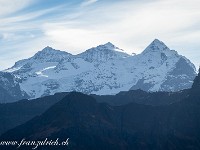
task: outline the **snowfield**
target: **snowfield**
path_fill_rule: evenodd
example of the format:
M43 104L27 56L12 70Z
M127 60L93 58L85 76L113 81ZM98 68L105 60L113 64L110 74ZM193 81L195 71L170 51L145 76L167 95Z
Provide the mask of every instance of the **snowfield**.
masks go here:
M5 72L11 72L16 77L16 81L20 84L21 90L26 92L31 98L37 98L42 96L51 95L58 92L62 92L77 91L89 94L98 94L100 95L115 94L121 91L125 91L137 89L141 89L147 91L178 91L184 89L191 88L192 82L196 75L196 70L194 65L185 57L180 55L175 51L170 49L162 42L156 39L140 54L136 55L132 55L126 54L124 50L118 48L111 43L107 43L90 49L78 55L73 55L63 51L55 50L50 47L47 47L35 54L33 57L16 62L14 66L4 71Z

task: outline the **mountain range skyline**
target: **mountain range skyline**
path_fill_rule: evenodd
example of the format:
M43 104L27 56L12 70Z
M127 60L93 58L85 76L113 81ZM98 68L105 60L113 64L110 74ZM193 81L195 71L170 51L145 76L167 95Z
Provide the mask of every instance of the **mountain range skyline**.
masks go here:
M42 50L37 52L31 57L17 61L12 67L3 71L0 77L3 87L15 100L19 98L28 96L29 99L32 99L55 94L61 92L68 92L75 91L87 94L108 95L114 95L122 91L136 90L139 89L150 92L162 91L171 92L175 92L191 88L194 79L197 74L194 64L187 58L181 55L176 51L169 48L161 40L156 39L148 45L143 52L137 55L129 55L122 49L109 42L105 44L90 48L79 54L74 55L64 51L56 50L50 47L46 47ZM10 87L16 87L12 91ZM3 97L2 101L6 101ZM11 93L18 93L14 95Z
M128 55L126 56L131 56L138 55L144 52L146 48L145 48L139 53L132 52L128 52L127 50L119 48L112 43L112 42L109 41L103 44L100 44L96 47L103 45L107 45L112 47L112 46L116 48L115 50L120 51L118 52L122 52L126 54ZM92 47L85 50L80 51L82 52L76 53L70 53L70 50L63 50L57 49L51 46L48 45L46 46L41 50L39 50L35 53L42 51L46 49L50 49L62 52L65 52L71 55L78 55L83 53L88 50L95 48L95 46L92 46ZM1 65L0 67L0 71L2 71L7 70L7 69L12 67L14 65L11 65L7 67L3 67L3 69ZM157 41L163 43L162 41L156 38L150 43L154 43L152 42ZM194 63L195 67L198 68L199 68L199 65ZM29 56L22 58L22 60L30 57L27 57ZM179 51L177 50L176 50L177 52Z

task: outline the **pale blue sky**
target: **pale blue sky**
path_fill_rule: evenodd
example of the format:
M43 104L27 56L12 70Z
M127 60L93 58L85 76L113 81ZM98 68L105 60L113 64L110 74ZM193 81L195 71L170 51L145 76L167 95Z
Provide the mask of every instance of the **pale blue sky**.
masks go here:
M48 45L56 49L64 50L74 54L80 53L88 48L96 46L100 44L106 43L109 41L130 53L134 52L139 53L152 41L157 38L167 44L171 49L175 49L180 54L184 55L192 61L197 67L200 63L200 9L200 0L166 0L105 0L65 0L0 0L0 70L10 67L18 60L32 56L35 53Z

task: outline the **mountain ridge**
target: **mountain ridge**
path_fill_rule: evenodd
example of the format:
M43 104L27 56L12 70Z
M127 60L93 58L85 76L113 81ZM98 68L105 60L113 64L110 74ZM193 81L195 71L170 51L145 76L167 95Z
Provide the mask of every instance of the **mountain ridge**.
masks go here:
M118 48L109 42L105 44L89 49L84 52L77 55L73 55L66 52L59 51L52 48L48 47L37 53L33 57L17 62L14 66L4 72L10 72L17 77L17 81L20 85L21 89L25 91L29 95L31 99L52 94L59 92L65 92L76 91L88 94L100 94L98 95L116 94L121 91L125 91L139 89L151 92L158 91L177 91L190 88L195 77L196 76L195 67L186 57L180 55L175 51L171 50L162 42L156 39L141 53L133 56L125 53L122 49ZM187 68L186 70L182 69L185 67Z

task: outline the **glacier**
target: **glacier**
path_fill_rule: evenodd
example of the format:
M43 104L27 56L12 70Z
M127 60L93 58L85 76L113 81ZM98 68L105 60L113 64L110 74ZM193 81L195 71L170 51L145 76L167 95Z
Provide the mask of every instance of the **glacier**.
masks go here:
M77 55L70 54L64 51L56 50L50 47L47 47L36 53L33 57L16 62L14 66L3 71L11 73L15 76L15 80L20 86L21 90L27 93L31 99L54 94L60 92L68 92L73 91L82 92L88 94L109 95L116 94L122 91L141 89L145 91L153 92L160 91L178 91L190 88L196 75L196 68L190 61L190 60L183 56L178 54L176 50L170 50L162 41L155 39L141 54L133 55L126 54L124 50L117 47L109 42L103 45L91 48Z

